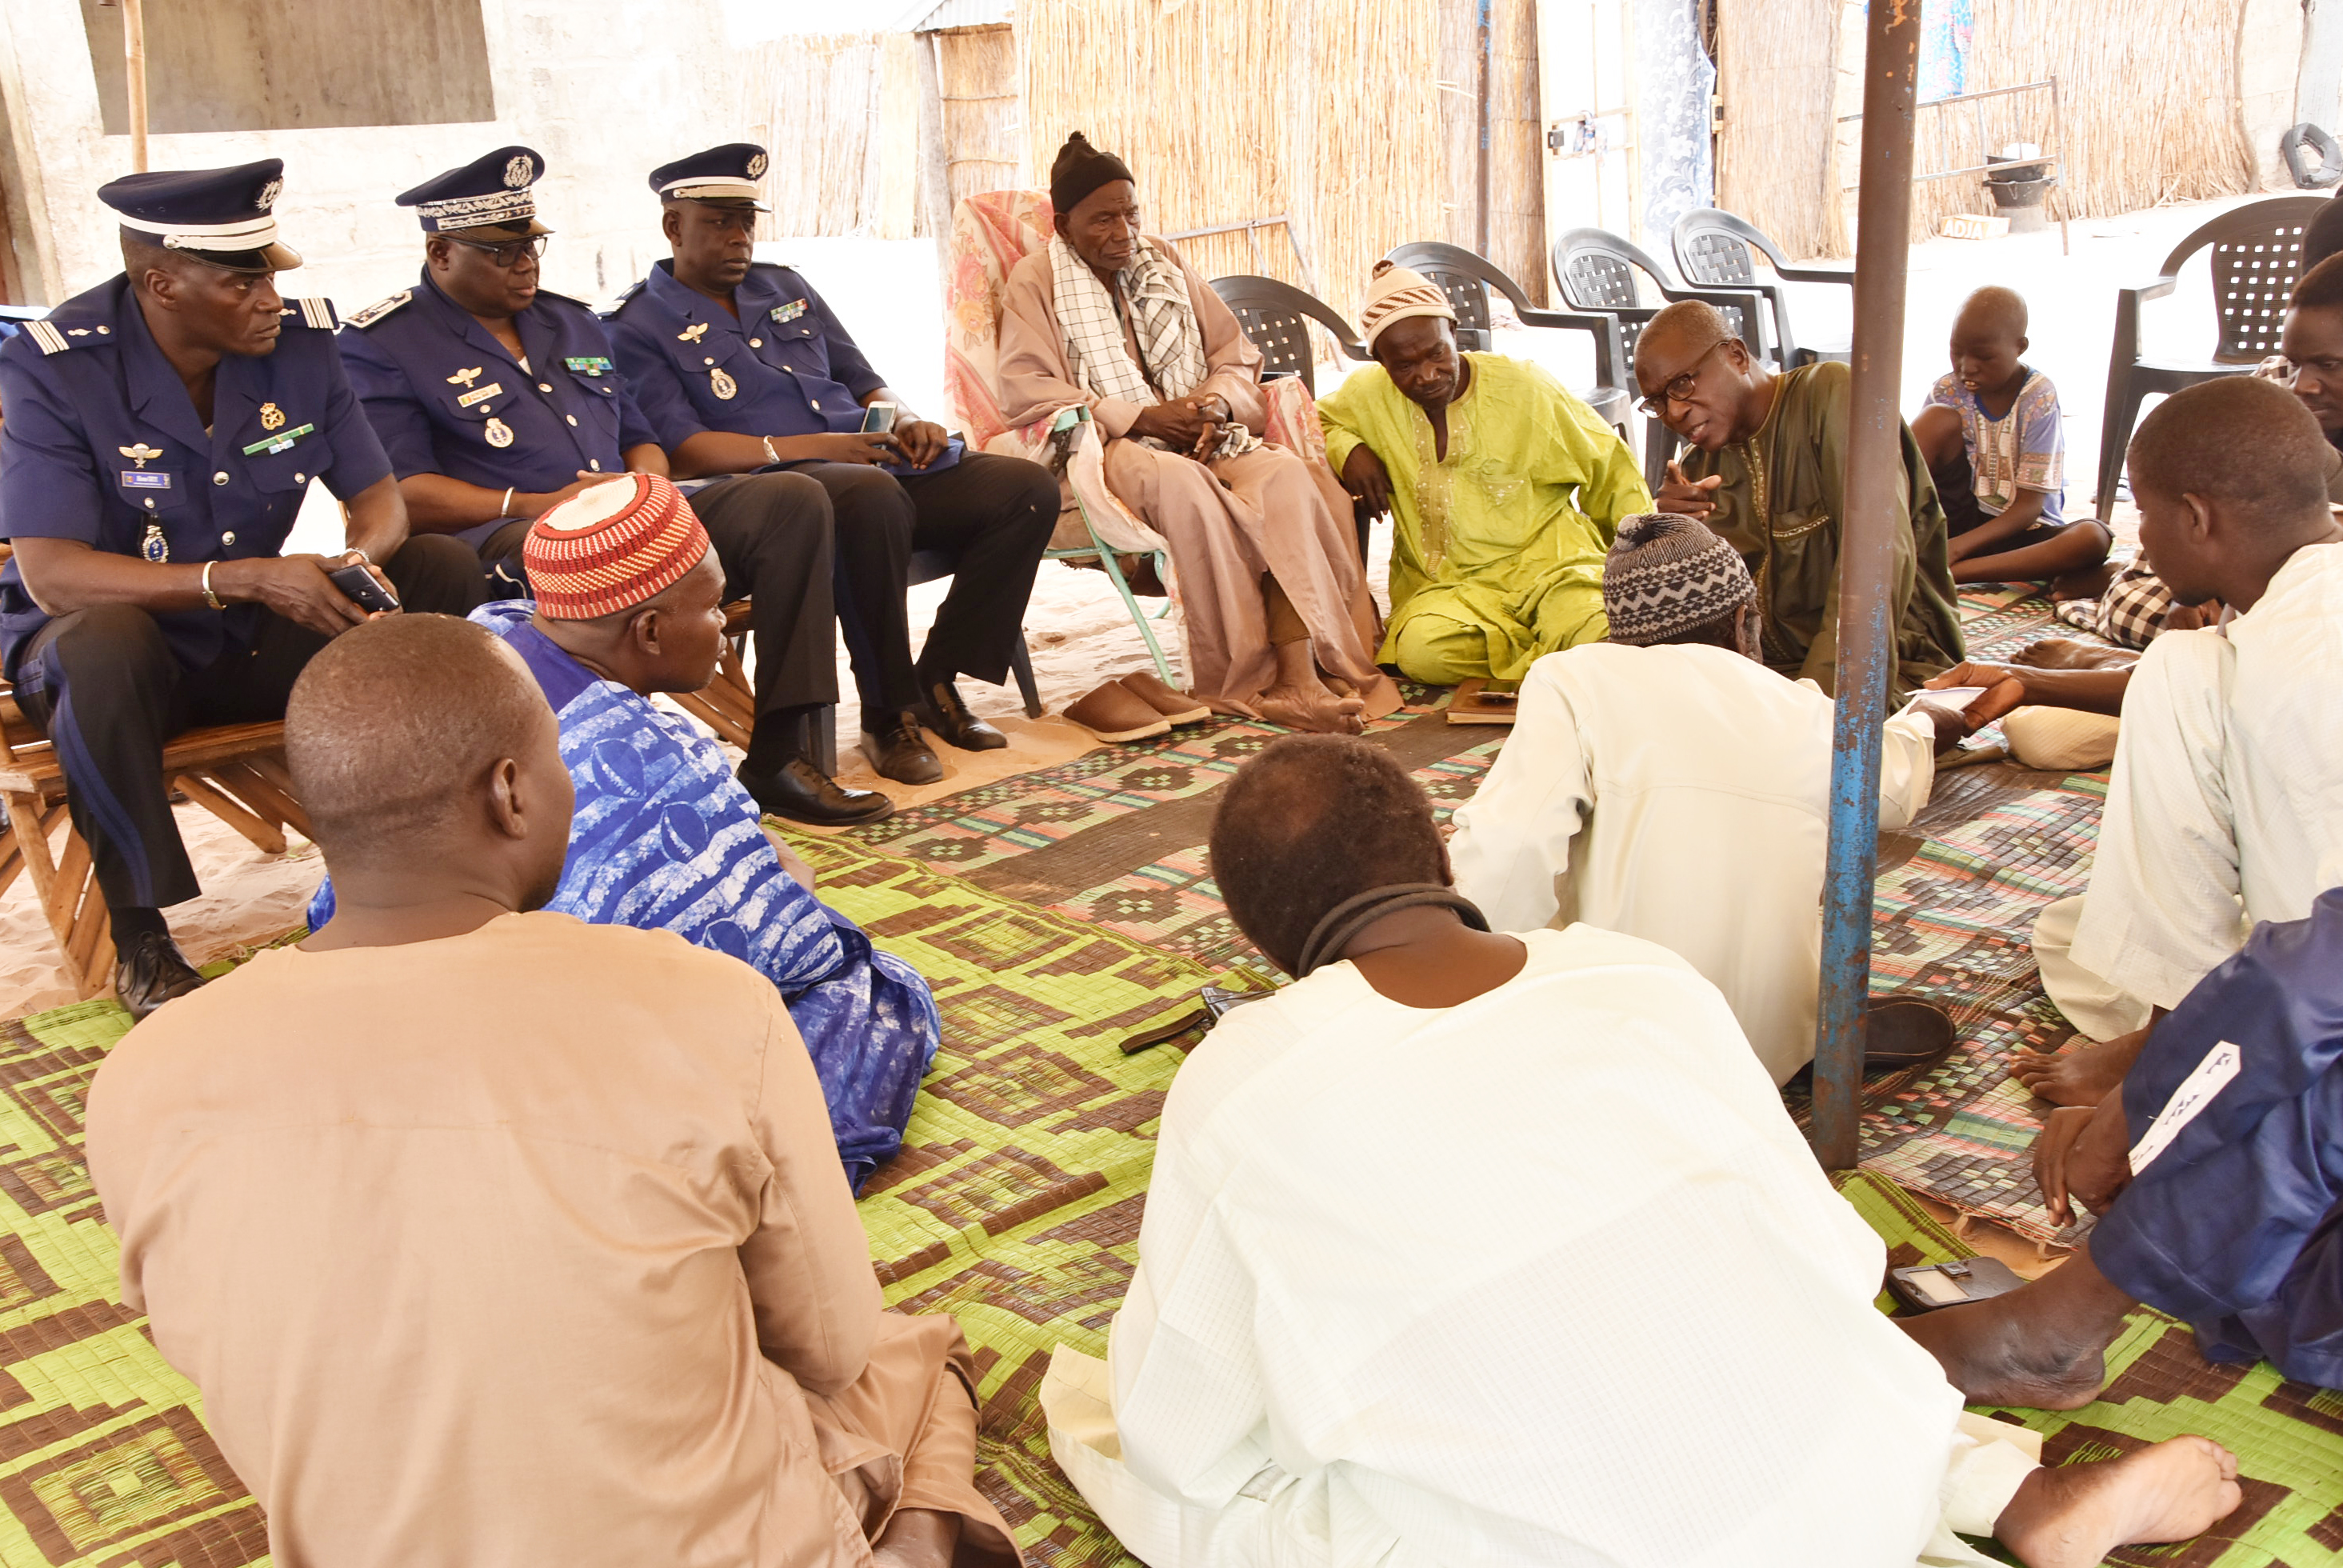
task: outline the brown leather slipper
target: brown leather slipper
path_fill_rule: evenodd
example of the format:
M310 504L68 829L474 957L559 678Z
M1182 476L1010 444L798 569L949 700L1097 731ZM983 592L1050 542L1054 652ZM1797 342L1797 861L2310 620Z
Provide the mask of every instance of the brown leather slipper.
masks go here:
M1148 704L1172 724L1180 725L1200 721L1212 717L1212 708L1170 686L1151 671L1141 671L1121 677L1120 683Z
M1065 708L1063 716L1107 743L1141 739L1168 733L1172 725L1155 708L1119 681L1110 681Z
M1908 997L1875 996L1868 999L1865 1024L1865 1071L1871 1072L1896 1070L1930 1064L1948 1054L1956 1041L1954 1024L1947 1014L1931 1004Z

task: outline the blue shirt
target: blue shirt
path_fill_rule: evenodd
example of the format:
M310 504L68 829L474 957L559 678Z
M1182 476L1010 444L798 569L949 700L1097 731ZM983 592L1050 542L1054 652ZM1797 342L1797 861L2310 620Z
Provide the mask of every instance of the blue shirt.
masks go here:
M674 279L671 260L656 264L646 279L627 292L609 323L620 363L659 441L670 450L707 430L774 437L860 430L864 416L861 401L885 385L818 293L794 270L767 264L755 265L734 293L739 315Z
M116 276L0 344L0 537L70 538L107 553L185 564L277 556L294 525L310 478L320 478L345 501L383 479L392 469L335 352L333 307L324 299L288 300L277 347L266 356L223 357L216 370L213 424L207 432L179 377L151 336L126 276ZM213 663L228 645L251 646L264 615L257 604L156 614L156 619L175 656L190 669ZM49 619L24 587L17 561L0 570L0 664L15 678L21 648Z
M624 450L659 440L638 407L599 317L583 303L542 290L513 320L528 364L526 369L485 327L436 286L427 271L417 286L353 315L337 339L350 379L398 477L431 472L491 489L546 493L565 488L582 471L622 473ZM463 532L472 543L497 526L493 523Z

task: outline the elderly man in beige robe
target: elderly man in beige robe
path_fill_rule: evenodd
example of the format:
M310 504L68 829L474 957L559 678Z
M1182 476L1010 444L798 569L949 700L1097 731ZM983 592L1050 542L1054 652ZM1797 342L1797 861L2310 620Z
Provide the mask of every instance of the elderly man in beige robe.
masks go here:
M1330 474L1256 436L1267 422L1258 354L1225 305L1163 240L1139 233L1136 190L1128 167L1075 134L1060 152L1051 176L1055 238L1012 270L1004 289L998 371L1002 415L1021 426L1072 405L1087 406L1102 436L1107 485L1166 539L1186 611L1189 673L1194 694L1222 711L1253 715L1298 729L1353 732L1401 702L1395 685L1373 661L1380 629L1351 531L1349 501ZM1088 722L1083 704L1115 697L1110 688L1075 705L1069 716Z

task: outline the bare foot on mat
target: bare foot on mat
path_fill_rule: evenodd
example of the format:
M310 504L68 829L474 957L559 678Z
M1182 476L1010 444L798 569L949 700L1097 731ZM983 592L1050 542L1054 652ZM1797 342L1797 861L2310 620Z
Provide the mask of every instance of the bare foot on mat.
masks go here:
M2095 1106L2121 1083L2144 1045L2147 1031L2144 1029L2101 1043L2079 1043L2056 1054L2020 1050L2012 1053L2011 1075L2031 1092L2057 1105Z
M1296 730L1357 735L1364 732L1363 700L1355 695L1342 696L1315 682L1307 685L1280 684L1267 689L1252 703L1267 721Z
M2040 668L2087 669L2125 669L2136 664L2139 657L2137 652L2061 638L2048 638L2036 641L2013 657L2011 663Z
M2043 1410L2076 1410L2092 1402L2107 1382L2102 1349L2088 1342L2059 1342L2065 1336L2036 1332L1998 1308L2005 1298L1894 1320L1899 1327L1934 1355L1966 1403Z
M2154 1444L2113 1461L2041 1468L2029 1474L1996 1524L1996 1537L2030 1568L2096 1568L2111 1550L2125 1544L2179 1542L2198 1535L2238 1507L2241 1499L2236 1455L2207 1438L2187 1434Z

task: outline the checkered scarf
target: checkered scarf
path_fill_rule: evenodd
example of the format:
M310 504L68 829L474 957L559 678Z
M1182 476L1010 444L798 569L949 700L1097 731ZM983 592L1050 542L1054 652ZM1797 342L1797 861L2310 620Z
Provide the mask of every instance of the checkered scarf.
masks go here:
M1201 334L1182 269L1162 245L1143 236L1138 240L1132 262L1117 276L1132 313L1134 334L1148 374L1130 357L1114 297L1061 236L1050 240L1055 311L1076 380L1095 397L1117 398L1144 407L1185 397L1199 388L1209 372ZM1234 457L1260 444L1242 424L1226 426L1214 456ZM1149 437L1146 445L1169 450L1166 443Z

